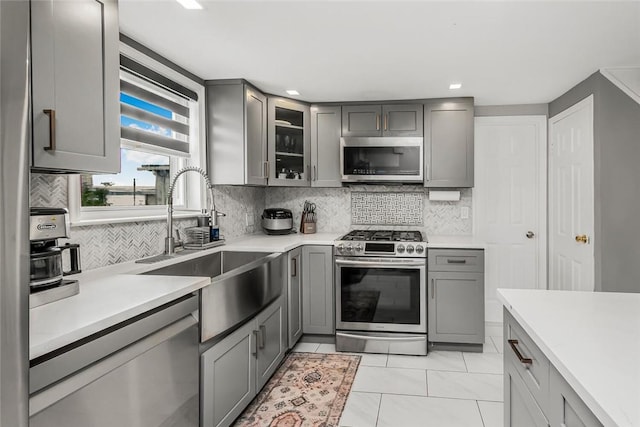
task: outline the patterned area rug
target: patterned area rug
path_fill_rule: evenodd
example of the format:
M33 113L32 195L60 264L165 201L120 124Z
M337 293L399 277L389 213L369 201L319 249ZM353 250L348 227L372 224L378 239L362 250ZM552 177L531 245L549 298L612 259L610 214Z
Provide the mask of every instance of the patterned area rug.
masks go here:
M333 354L301 353L291 353L263 389L239 418L233 426L240 427L331 427L337 426L351 388L360 360L360 356Z

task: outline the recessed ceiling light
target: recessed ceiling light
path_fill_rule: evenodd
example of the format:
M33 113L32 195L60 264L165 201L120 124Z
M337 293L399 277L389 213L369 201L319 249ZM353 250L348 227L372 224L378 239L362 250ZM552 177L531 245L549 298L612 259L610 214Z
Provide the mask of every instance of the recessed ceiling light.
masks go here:
M292 96L296 96L300 95L298 91L296 90L286 90L287 94L291 95Z
M461 83L451 83L449 87L449 89L453 90L458 89L459 89L463 86L462 85Z
M180 4L186 9L192 9L190 10L197 9L203 9L201 5L195 0L175 0Z

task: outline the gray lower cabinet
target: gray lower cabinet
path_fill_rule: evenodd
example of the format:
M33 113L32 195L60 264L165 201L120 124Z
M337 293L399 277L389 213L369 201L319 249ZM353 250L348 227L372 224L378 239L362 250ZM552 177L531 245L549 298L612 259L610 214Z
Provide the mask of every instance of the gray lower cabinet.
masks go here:
M206 82L207 118L208 169L213 183L221 185L266 185L268 172L267 153L267 97L243 80L215 80Z
M438 343L484 344L484 250L433 249L428 251L428 288L427 292L428 300L428 341Z
M242 412L264 385L283 359L286 351L286 322L283 297L281 296L253 319L225 338L201 355L202 394L201 399L201 427L216 427L229 426Z
M566 427L602 427L603 425L581 399L518 323L505 308L504 316L504 407L505 427L537 426Z
M37 171L55 171L120 173L119 33L117 0L100 0L64 1L44 0L31 2L32 142L32 168Z
M369 104L367 105L346 105L342 107L342 137L368 137L385 136L408 137L423 136L423 104Z
M334 287L333 274L334 270L333 255L333 246L304 246L302 250L303 279L302 284L303 306L303 334L326 334L333 335L335 331L334 296Z
M518 427L548 427L548 421L541 409L536 402L533 396L528 390L519 374L511 363L505 362L504 367L504 404L505 426Z
M340 106L311 106L311 187L341 187L340 156L341 112Z
M293 250L288 253L288 286L287 293L288 297L287 301L288 331L288 348L292 349L303 334L302 321L302 265L301 261L302 253L302 248L300 247Z
M474 181L474 117L473 98L463 100L437 100L424 104L424 156L425 172L424 186L429 188L466 187L473 187Z

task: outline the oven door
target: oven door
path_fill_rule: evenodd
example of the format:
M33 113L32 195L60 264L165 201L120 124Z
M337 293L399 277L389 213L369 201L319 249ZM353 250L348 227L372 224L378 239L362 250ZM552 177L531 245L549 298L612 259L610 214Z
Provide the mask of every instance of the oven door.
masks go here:
M426 302L426 259L420 259L336 257L336 329L340 330L427 333Z
M341 138L341 173L343 182L423 182L423 139L419 137L378 137L372 138L360 137Z

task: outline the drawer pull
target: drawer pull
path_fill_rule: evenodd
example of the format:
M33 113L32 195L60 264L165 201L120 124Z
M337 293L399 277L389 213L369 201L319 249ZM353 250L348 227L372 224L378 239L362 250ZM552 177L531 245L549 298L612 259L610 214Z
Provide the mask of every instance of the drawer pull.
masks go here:
M447 259L447 263L450 264L466 264L466 260L464 259Z
M518 342L518 340L513 339L509 339L508 342L510 346L518 358L521 363L526 364L532 364L533 362L531 358L526 358L522 356L522 355L516 346L517 346Z
M45 151L49 151L56 152L56 111L52 109L43 109L43 113L48 116L49 120L49 134L50 138L49 142L49 146L43 148Z

